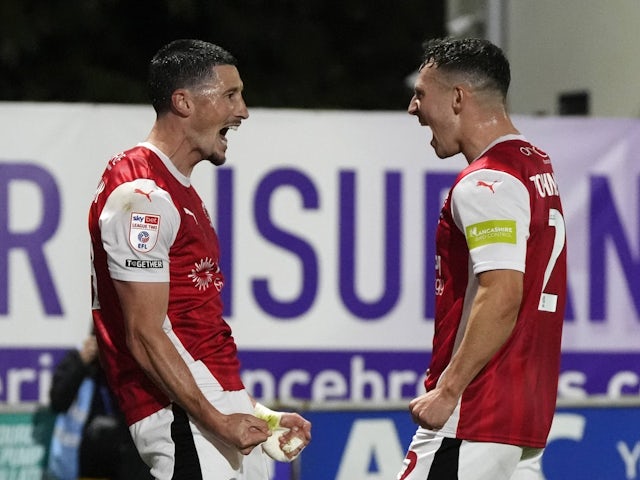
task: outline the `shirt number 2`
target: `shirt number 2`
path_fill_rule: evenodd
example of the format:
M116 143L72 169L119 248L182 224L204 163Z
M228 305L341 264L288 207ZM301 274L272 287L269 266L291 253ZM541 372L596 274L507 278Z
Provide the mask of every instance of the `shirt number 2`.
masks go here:
M554 228L555 231L553 247L545 271L538 309L539 311L555 312L557 308L558 295L544 292L558 258L564 247L566 235L565 222L561 212L555 209L549 209L549 220L548 225Z

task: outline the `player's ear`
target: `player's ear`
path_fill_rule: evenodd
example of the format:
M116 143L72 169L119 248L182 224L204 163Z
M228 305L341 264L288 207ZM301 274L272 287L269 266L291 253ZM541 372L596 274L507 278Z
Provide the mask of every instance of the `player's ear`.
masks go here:
M171 100L172 108L174 112L180 116L185 117L189 116L193 108L193 101L190 90L184 89L177 89L172 93Z
M461 85L457 85L453 87L452 104L452 108L455 114L459 114L462 109L463 103L466 98L467 92Z

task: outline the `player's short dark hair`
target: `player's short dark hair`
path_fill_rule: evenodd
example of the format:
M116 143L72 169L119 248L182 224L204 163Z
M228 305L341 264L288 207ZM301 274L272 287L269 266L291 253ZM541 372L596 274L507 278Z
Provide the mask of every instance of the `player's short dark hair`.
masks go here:
M189 88L205 82L211 78L212 68L217 65L237 65L237 60L233 55L224 49L211 43L200 40L188 39L180 39L163 46L154 56L150 62L148 79L150 100L157 114L163 113L169 110L171 106L171 98L174 91L180 88Z
M472 38L457 39L453 38L429 39L423 43L423 55L421 69L427 64L432 63L438 68L446 72L461 73L467 76L472 83L482 83L483 87L497 90L506 98L511 78L509 62L501 49L488 40Z

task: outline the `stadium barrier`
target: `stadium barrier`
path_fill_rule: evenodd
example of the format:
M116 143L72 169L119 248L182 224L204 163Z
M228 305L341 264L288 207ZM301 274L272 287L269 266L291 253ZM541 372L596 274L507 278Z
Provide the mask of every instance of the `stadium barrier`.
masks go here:
M313 441L293 464L273 464L272 480L389 480L395 478L406 449L416 427L407 413L407 402L337 402L321 403L302 402L288 405L270 405L275 408L299 411L313 423ZM541 465L545 480L587 479L592 480L630 480L640 478L640 397L630 396L613 399L602 395L576 400L559 400L547 448ZM48 446L55 416L47 407L35 404L18 406L0 405L0 480L40 480L47 459Z

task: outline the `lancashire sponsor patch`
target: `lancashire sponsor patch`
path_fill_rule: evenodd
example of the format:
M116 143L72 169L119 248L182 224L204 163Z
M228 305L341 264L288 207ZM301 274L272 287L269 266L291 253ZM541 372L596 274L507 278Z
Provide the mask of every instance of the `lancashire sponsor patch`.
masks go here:
M467 226L465 230L468 246L470 250L487 244L502 243L516 244L517 240L516 223L514 220L491 220Z
M125 262L125 266L129 268L152 269L163 269L163 260L160 259L152 260L126 259Z
M131 215L129 238L129 243L134 250L145 253L151 251L155 246L157 242L161 216L134 212Z

